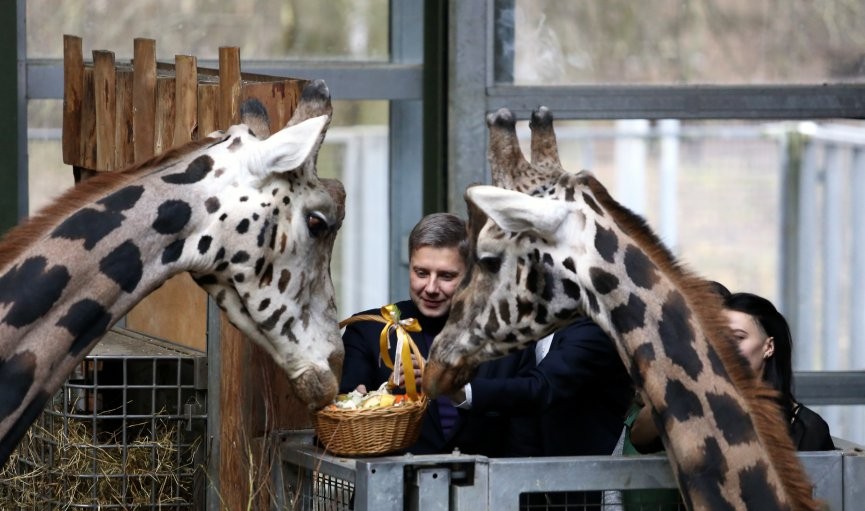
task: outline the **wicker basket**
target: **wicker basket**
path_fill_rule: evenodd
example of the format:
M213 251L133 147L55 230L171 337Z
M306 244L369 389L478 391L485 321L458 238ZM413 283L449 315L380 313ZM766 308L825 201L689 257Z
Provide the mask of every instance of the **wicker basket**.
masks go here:
M416 442L420 433L422 420L429 401L424 395L416 401L405 401L399 406L361 410L324 409L316 413L316 430L319 441L323 444L328 452L342 456L366 456L390 454L404 450Z
M395 406L367 409L335 409L328 407L317 412L315 419L316 435L329 453L342 456L367 456L391 454L404 450L416 442L419 436L424 415L429 401L427 397L417 392L413 375L405 383L408 398ZM425 363L418 348L405 331L420 331L420 325L413 319L401 319L399 309L393 304L381 307L381 316L367 315L356 315L341 322L340 327L356 321L376 321L385 324L380 337L380 350L382 361L391 369L395 366L388 353L388 336L394 331L400 342L397 357L407 366L415 362L422 375Z

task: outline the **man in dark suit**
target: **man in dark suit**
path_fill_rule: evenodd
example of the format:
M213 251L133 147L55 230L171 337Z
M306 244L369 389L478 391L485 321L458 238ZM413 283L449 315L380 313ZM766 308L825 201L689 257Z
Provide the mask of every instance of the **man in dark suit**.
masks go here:
M622 431L624 419L634 394L631 381L611 339L591 319L583 317L553 335L538 342L535 349L522 352L521 366L516 376L503 378L486 378L480 375L473 379L466 390L471 394L470 404L460 406L469 409L468 413L488 413L492 411L512 417L511 438L511 454L518 456L563 456L611 454Z
M431 343L443 327L450 309L451 299L465 273L469 248L464 221L454 215L442 213L425 216L410 233L409 242L410 299L396 303L402 318L415 318L421 326L421 332L409 332L423 357L427 358ZM428 406L419 439L408 451L417 454L447 453L458 447L462 452L492 456L503 455L509 429L506 418L494 411L474 414L471 418L459 415L452 401L447 397L442 396ZM375 390L391 376L391 370L380 361L379 337L383 324L373 321L360 321L347 325L343 337L345 356L339 392L346 393L360 387L365 391ZM482 364L477 373L491 379L516 374L520 360L518 354ZM396 344L392 337L389 352L393 361ZM374 309L359 314L378 314L380 310Z

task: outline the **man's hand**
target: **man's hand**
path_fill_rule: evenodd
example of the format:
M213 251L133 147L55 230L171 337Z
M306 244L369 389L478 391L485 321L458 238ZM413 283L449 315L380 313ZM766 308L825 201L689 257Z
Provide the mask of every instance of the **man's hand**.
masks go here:
M420 369L418 366L415 354L412 352L412 367L416 385L417 389L422 387L422 374ZM401 384L400 386L404 387L405 383L405 366L400 364L400 372L399 376Z

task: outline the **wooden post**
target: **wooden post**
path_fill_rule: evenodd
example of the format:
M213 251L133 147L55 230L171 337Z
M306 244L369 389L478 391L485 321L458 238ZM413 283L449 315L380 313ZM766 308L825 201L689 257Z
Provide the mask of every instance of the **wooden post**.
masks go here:
M64 35L64 100L62 142L64 163L68 165L78 165L80 161L81 142L79 138L81 127L81 120L84 83L84 68L81 37L69 35Z
M134 55L133 116L134 146L134 161L141 162L151 158L154 154L154 137L156 101L156 77L155 40L151 39L137 38L134 41Z
M115 154L114 169L122 169L134 163L134 141L133 118L133 81L134 75L131 68L117 69L116 76L116 114L114 144L115 148Z
M196 134L198 97L197 90L197 61L195 56L177 55L175 59L175 98L174 131L173 146L177 147L198 138Z
M91 171L96 168L96 128L94 78L94 73L92 68L84 68L83 73L83 91L81 107L81 121L79 131L79 155L78 164L79 168ZM86 175L76 176L76 179L87 177Z
M199 137L202 138L219 129L219 84L215 82L210 83L200 83L198 89L198 109L197 120Z
M225 129L239 122L239 111L241 92L240 51L238 47L219 47L219 54L220 115L220 129Z
M175 81L173 77L157 77L156 88L156 97L157 101L154 122L154 141L153 154L158 155L172 148L174 139L174 121L173 119L175 111Z
M93 51L94 71L94 80L96 131L96 164L93 170L104 171L110 171L115 170L115 153L114 146L116 115L115 94L116 87L115 72L115 60L113 52L101 50Z

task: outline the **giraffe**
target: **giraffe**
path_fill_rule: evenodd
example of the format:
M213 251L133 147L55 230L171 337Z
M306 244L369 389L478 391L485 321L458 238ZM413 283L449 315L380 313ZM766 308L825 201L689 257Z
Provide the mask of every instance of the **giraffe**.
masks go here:
M292 119L275 134L264 133L267 113L259 102L244 103L242 123L118 173L105 173L82 182L25 223L9 232L0 245L0 467L55 391L109 328L139 301L174 275L188 270L195 282L210 294L235 326L269 353L290 378L299 398L314 408L330 402L337 392L343 354L330 271L331 250L344 216L344 189L339 181L318 179L315 163L332 114L329 89L322 80L307 83Z
M474 186L466 190L475 259L471 271L456 294L447 323L434 342L424 378L424 391L432 397L449 392L467 382L477 364L520 348L564 326L582 313L591 317L610 335L636 386L650 406L688 509L728 510L817 509L808 480L798 460L772 392L755 377L738 354L721 311L721 302L706 282L675 259L643 219L616 202L590 172L568 173L561 168L550 112L543 107L532 114L531 164L519 149L513 113L503 109L488 116L490 135L488 154L494 182L504 187Z

